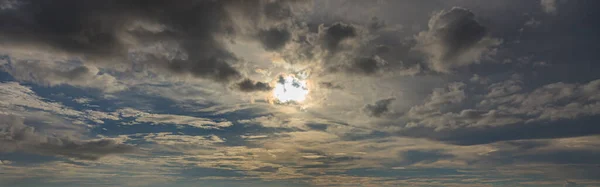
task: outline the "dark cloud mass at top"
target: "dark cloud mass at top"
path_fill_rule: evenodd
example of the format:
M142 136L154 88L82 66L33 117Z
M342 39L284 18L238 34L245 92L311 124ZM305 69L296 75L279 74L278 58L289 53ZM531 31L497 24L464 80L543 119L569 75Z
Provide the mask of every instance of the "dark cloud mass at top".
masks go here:
M144 54L151 60L146 60L149 66L165 69L177 74L190 74L197 77L212 79L222 83L241 78L240 72L231 65L240 60L223 46L226 41L240 32L233 23L232 19L261 19L251 14L262 13L268 18L276 21L288 17L290 13L285 2L271 3L264 1L237 1L233 0L217 1L198 1L194 0L172 1L151 0L147 1L130 0L88 1L66 0L53 1L21 0L15 9L1 12L0 38L5 42L16 47L49 50L67 53L71 55L83 57L91 61L115 61L115 63L126 63L129 49L156 42L173 41L180 45L179 53L186 53L186 58L172 58L159 54ZM286 30L267 29L259 33L266 49L273 50L282 47L291 36ZM241 18L233 17L229 10L250 14Z

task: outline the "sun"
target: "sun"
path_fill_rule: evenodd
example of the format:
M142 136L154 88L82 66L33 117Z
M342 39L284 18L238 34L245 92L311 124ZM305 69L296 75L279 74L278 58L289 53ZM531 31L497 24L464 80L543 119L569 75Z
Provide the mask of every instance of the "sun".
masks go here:
M275 86L273 91L273 95L275 99L282 103L297 103L301 102L305 100L309 91L307 85L307 81L303 80L291 75L287 76L280 76Z

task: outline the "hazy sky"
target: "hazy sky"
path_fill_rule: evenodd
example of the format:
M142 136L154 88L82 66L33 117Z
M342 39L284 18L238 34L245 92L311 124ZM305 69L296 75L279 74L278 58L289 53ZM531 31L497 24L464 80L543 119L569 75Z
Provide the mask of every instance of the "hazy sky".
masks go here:
M264 0L0 0L0 186L23 187L105 187L109 186L130 187L227 187L238 186L261 187L373 187L386 186L465 187L501 186L562 187L600 186L600 20L600 0L328 0L313 1L293 0L282 1Z

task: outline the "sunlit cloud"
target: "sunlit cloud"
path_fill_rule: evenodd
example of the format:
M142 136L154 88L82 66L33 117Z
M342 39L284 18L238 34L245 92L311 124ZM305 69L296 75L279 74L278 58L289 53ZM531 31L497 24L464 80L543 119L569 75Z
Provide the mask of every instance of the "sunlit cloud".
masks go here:
M279 102L284 103L288 103L293 102L298 103L302 102L306 100L309 93L309 89L308 86L307 81L296 77L297 76L290 75L286 76L281 76L279 77L273 90L273 97Z
M600 82L597 49L600 45L595 35L600 29L589 25L599 14L597 1L538 0L534 1L417 0L411 1L284 0L156 1L0 0L0 172L0 186L123 186L224 186L273 187L446 186L450 187L519 186L600 186L600 126Z

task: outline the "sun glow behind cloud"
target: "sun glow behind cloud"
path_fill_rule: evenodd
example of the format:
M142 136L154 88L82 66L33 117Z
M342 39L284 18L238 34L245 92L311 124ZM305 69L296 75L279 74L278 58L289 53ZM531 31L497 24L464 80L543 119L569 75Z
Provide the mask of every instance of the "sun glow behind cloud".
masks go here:
M273 91L273 95L278 101L282 103L297 102L301 102L305 100L309 92L307 85L307 81L298 78L290 75L291 76L280 76L277 82Z

